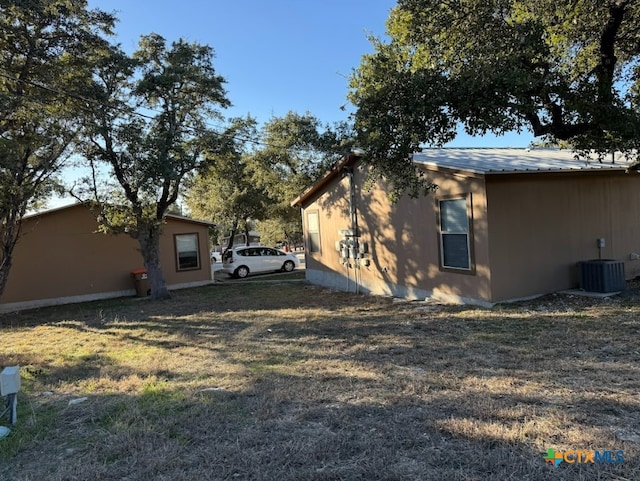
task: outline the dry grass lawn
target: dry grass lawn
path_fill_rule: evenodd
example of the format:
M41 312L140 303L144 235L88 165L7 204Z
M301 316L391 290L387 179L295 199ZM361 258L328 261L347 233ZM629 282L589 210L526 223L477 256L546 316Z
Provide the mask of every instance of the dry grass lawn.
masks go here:
M173 300L153 303L145 299L124 299L60 307L0 316L0 366L20 364L23 381L17 424L9 437L0 440L0 479L4 481L139 480L576 480L640 480L640 301L633 297L596 300L558 296L522 304L487 309L404 302L335 292L299 283L235 283L175 292ZM624 450L623 464L562 464L556 469L542 460L547 449ZM84 403L68 403L86 396Z

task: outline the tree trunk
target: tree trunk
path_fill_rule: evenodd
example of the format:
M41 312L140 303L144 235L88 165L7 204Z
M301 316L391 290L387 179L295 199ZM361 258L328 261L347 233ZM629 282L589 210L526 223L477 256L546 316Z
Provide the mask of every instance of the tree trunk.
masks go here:
M151 299L158 300L169 299L171 296L165 281L160 263L159 244L161 232L161 226L154 224L139 230L138 240L140 247L151 288Z
M226 247L224 250L224 252L233 248L236 232L237 234L238 221L236 218L233 223L229 239Z
M292 252L295 250L295 246L293 242L292 243L292 238L289 234L285 228L284 232L285 244L288 248L284 250L288 252Z
M248 223L245 222L244 232L245 234L245 245L248 246L250 245L250 238L249 234L250 230L249 229Z
M12 209L4 217L4 226L0 233L1 250L0 255L0 297L6 286L13 259L13 251L19 237L21 224L22 215Z

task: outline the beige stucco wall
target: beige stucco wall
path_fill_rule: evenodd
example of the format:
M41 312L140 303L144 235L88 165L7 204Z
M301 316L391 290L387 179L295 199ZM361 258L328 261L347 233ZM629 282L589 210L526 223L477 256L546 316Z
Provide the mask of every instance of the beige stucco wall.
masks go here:
M640 175L620 172L564 173L555 174L493 175L487 176L487 192L490 232L489 237L493 300L497 301L541 294L578 287L579 279L578 262L598 258L597 238L606 238L601 257L625 261L625 273L628 280L640 274L640 260L629 260L632 252L640 253Z
M204 225L168 217L163 229L160 245L161 264L165 280L170 287L211 280L211 272L210 250L208 232L208 227ZM190 234L195 232L198 236L198 240L200 260L200 266L198 269L177 271L177 260L175 252L174 234Z
M1 299L2 305L52 299L63 301L70 298L86 298L133 293L133 282L130 275L131 270L144 267L137 241L125 235L114 236L97 233L95 220L91 212L83 205L70 206L24 219L22 233L14 251L14 260L6 288ZM168 218L161 241L161 262L167 285L184 285L197 282L205 282L211 279L208 248L208 230L206 225ZM176 267L173 234L198 232L201 262L201 269L177 272Z
M317 210L320 214L322 253L307 253L307 277L310 281L342 289L356 290L353 276L357 275L359 288L365 292L420 297L433 295L466 301L496 302L524 298L579 287L579 261L598 259L597 238L605 238L606 247L602 251L602 258L624 260L627 280L640 275L640 260L631 260L631 253L640 253L640 175L620 171L466 175L444 169L426 172L429 178L440 187L436 193L419 199L402 198L397 204L390 204L384 190L378 185L369 191L363 189L364 173L357 167L355 171L356 199L360 239L369 243L371 266L358 269L348 269L341 265L334 244L340 239L339 230L350 228L348 178L334 179L314 197L305 199L303 217L306 224L306 212ZM445 272L439 268L437 198L468 193L472 195L474 273Z
M440 186L437 192L417 199L404 197L397 203L391 204L384 189L379 185L370 190L364 189L365 172L359 166L354 173L357 213L360 241L368 242L370 266L348 269L341 263L334 244L342 238L338 230L350 228L349 211L349 185L347 177L334 180L319 197L309 199L303 212L306 233L307 212L314 211L320 212L321 253L307 253L307 276L309 280L338 288L383 294L422 298L435 294L441 296L452 296L466 300L489 300L491 296L486 233L486 201L484 193L484 180L480 177L458 177L448 172L429 172L429 178ZM472 194L475 270L473 274L442 272L439 267L437 201L440 197L468 193Z

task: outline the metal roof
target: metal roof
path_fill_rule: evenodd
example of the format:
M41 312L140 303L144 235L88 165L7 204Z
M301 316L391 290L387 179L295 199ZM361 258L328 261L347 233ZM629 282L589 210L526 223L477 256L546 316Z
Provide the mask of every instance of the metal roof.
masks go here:
M46 209L36 212L31 212L24 216L24 219L40 216L46 215L73 208L84 206L88 208L88 202L80 202L78 201L73 203L56 207L50 209ZM195 219L185 216L173 214L165 214L165 218L170 218L186 222L205 225L212 227L216 225L215 223L209 221L203 220Z
M420 153L413 154L414 162L428 166L446 168L478 174L540 172L582 171L603 170L624 170L631 164L617 153L612 164L612 156L608 156L601 164L594 154L590 158L580 157L570 150L548 149L519 149L513 148L463 149L444 149L426 149Z

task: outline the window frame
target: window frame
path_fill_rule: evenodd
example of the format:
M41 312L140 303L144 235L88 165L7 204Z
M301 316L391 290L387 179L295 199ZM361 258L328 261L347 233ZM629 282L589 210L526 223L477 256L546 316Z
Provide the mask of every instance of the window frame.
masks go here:
M306 212L307 236L307 252L315 254L321 254L322 252L321 240L320 225L320 218L318 209L314 209ZM311 215L316 215L316 221L317 231L310 231L310 224L309 219ZM317 250L312 250L313 244L312 239L312 235L317 235Z
M189 232L187 233L178 233L173 235L174 239L174 245L175 263L176 271L179 272L199 270L202 269L202 265L200 251L199 232ZM180 262L180 252L178 248L178 238L186 236L195 236L196 242L196 261L197 265L189 267L181 267Z
M476 269L474 247L473 216L472 197L472 193L463 193L441 196L436 199L437 217L438 249L438 261L440 271L471 275L476 275ZM442 203L456 200L464 200L465 202L467 221L467 228L466 232L458 231L443 231ZM456 235L466 234L468 268L445 265L445 254L444 237L449 234Z

